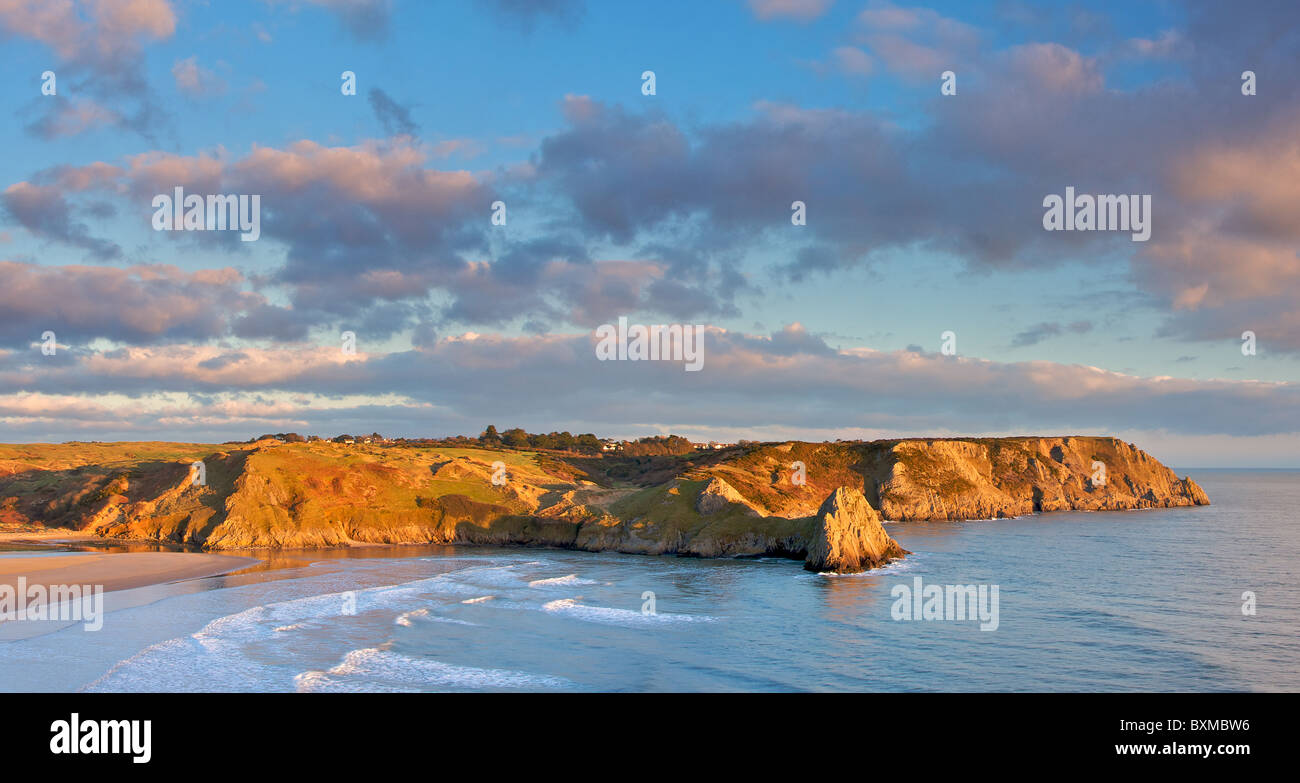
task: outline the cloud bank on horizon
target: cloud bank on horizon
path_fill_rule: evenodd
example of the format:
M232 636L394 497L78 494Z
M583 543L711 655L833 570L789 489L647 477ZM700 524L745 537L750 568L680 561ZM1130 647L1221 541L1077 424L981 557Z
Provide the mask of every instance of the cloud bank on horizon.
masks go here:
M709 4L665 2L651 10L570 0L419 3L400 0L252 0L203 6L160 0L0 0L8 122L0 181L0 418L4 440L241 439L264 431L373 431L410 436L475 433L487 424L629 436L673 432L716 440L1017 434L1121 434L1176 465L1300 465L1300 7L1288 2L1059 5L995 1L911 5L868 0L739 0ZM669 362L598 362L593 330L618 320L706 325L704 371L685 373ZM155 198L179 188L189 194L259 194L261 209L257 242L230 231L154 231ZM1129 231L1044 231L1044 197L1077 193L1149 195L1149 240L1134 242ZM356 352L340 350L341 334L354 335Z

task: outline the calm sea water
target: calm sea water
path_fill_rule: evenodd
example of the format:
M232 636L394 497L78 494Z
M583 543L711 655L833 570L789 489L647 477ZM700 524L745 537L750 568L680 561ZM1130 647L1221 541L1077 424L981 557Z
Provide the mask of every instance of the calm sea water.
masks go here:
M109 595L110 612L100 632L30 623L0 625L0 689L23 691L449 691L473 690L586 691L1254 691L1300 691L1300 471L1191 471L1216 504L1205 508L1118 513L1060 513L1013 520L890 525L891 533L914 554L898 565L860 576L832 577L804 572L799 562L778 560L704 560L522 549L412 548L282 555L276 568ZM891 589L919 577L927 584L998 585L998 629L981 632L978 621L895 621ZM1256 614L1242 615L1243 592L1256 594ZM646 591L654 593L655 614L643 614Z

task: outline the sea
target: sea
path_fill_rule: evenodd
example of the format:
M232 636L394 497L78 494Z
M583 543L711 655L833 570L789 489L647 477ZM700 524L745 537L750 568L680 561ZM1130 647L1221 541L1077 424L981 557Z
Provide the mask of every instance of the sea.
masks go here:
M268 562L233 574L110 593L102 629L35 621L0 623L0 690L31 692L258 692L523 691L535 692L932 691L1299 691L1300 681L1300 471L1202 470L1188 472L1209 494L1212 506L1127 512L1053 513L1003 520L888 524L889 531L912 555L887 567L851 577L810 573L797 561L781 559L707 559L513 548L411 547L260 553ZM996 624L934 604L934 612L915 612L917 587L983 586L990 605L996 587ZM61 554L8 553L0 557L57 557Z

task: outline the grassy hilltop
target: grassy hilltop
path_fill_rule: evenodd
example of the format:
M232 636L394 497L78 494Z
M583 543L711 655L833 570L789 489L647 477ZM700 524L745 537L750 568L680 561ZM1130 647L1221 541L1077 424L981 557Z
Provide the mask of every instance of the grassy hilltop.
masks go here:
M1018 516L1041 511L1151 508L1208 504L1201 489L1130 444L1111 438L1083 437L926 439L864 442L747 444L675 455L634 456L424 443L281 442L270 438L247 444L111 443L0 446L0 522L72 528L110 537L167 541L213 549L329 547L371 543L512 544L645 553L720 556L775 554L803 558L819 529L819 507L841 486L858 491L883 520L955 520ZM194 484L191 462L202 461L206 483ZM1105 483L1094 483L1097 462L1105 466ZM796 463L802 463L806 482L795 483Z

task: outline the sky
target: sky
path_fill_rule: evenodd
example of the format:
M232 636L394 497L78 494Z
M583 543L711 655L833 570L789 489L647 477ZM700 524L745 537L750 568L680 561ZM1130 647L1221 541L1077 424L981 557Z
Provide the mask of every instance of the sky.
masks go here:
M636 3L571 0L0 0L0 110L0 310L0 441L232 440L268 432L369 433L411 437L479 433L486 425L628 437L671 433L719 441L1040 434L1119 435L1174 466L1300 467L1300 7L1293 2L950 2L917 6L867 0L724 0ZM596 330L625 316L629 323L702 325L704 366L694 373L675 361L599 361ZM1150 239L1134 242L1130 231L1045 231L1045 197L1074 192L1150 196ZM244 242L236 231L155 231L155 195L258 195L261 236Z

